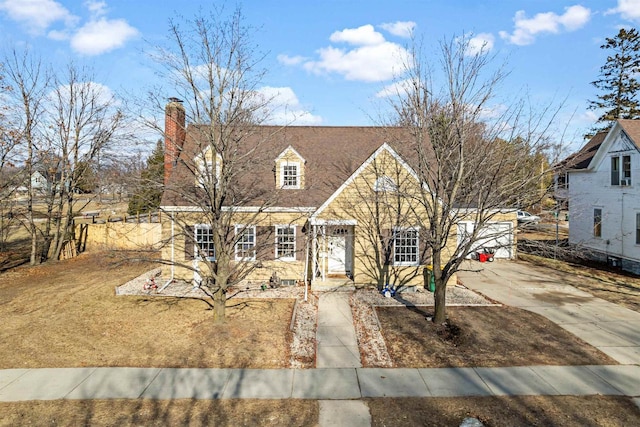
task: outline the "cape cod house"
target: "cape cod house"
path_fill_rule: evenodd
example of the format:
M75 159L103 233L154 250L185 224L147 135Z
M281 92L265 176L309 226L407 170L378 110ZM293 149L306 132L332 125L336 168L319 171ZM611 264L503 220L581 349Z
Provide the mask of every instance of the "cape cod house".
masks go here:
M405 129L374 127L260 126L251 128L237 147L234 160L228 160L208 147L210 126L194 124L185 125L185 111L181 103L174 98L166 107L165 130L165 188L160 208L169 215L163 215L163 259L169 261L163 276L200 282L203 263L216 261L212 230L204 214L207 208L201 204L206 185L199 180L231 180L235 185L230 187L222 210L228 219L225 235L226 243L234 248L231 262L251 266L242 272L244 280L254 283L265 283L275 276L283 283L309 282L314 287L345 281L365 284L405 286L423 284L425 267L430 264L430 254L424 242L427 232L418 192L429 191L416 174L416 156ZM244 163L235 165L236 175L232 178L220 176L221 163L244 158ZM512 257L516 239L509 237L508 257ZM455 233L448 249L456 248Z
M577 162L567 171L570 184L568 191L570 224L569 233L569 242L584 249L596 259L621 267L626 270L640 275L640 120L618 120L607 133L594 136L577 155L582 160Z

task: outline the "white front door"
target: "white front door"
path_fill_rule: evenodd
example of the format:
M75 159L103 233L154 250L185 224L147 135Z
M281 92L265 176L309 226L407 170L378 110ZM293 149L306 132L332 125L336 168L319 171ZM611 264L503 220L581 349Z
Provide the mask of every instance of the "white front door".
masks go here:
M346 246L346 235L333 235L328 237L328 269L329 273L339 273L344 274L346 270L345 266Z

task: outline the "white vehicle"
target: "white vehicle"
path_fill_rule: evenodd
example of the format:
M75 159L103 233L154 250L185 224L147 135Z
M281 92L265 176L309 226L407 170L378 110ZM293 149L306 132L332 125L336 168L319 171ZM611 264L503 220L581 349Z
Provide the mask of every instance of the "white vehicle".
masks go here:
M517 213L517 219L518 223L531 223L535 224L539 222L540 221L540 217L535 215L533 215L525 211L522 211L518 210Z

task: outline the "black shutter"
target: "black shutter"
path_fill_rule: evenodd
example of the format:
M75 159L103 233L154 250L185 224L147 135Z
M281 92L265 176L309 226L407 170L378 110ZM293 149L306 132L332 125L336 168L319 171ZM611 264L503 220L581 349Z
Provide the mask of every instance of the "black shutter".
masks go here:
M194 237L195 227L193 226L184 226L185 238L185 244L184 248L185 256L185 260L194 260L194 253L195 235Z

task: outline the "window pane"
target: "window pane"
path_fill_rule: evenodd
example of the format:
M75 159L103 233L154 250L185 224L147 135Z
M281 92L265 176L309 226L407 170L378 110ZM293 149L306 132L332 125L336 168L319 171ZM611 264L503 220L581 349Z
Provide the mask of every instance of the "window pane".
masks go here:
M298 184L297 169L297 165L284 165L282 173L283 173L283 187L296 187Z
M631 177L631 156L627 155L628 156L623 156L622 166L622 175L624 179L630 179Z
M620 167L619 163L620 159L619 157L612 157L611 160L611 185L619 185L620 175Z
M207 225L195 225L195 240L197 245L196 250L196 255L201 258L205 258L210 261L215 260L215 249L213 239L213 232L211 226Z
M277 227L276 232L276 258L295 258L295 227L290 227L284 226L282 227Z
M601 237L602 229L601 231L602 225L602 210L600 209L594 209L594 237Z
M417 265L419 257L418 256L418 235L416 230L399 230L395 232L394 245L394 264L404 264Z
M637 213L636 216L636 244L639 244L640 246L640 213Z

